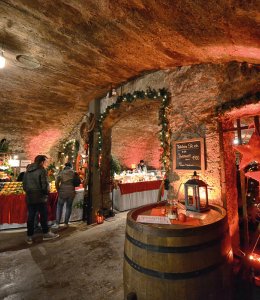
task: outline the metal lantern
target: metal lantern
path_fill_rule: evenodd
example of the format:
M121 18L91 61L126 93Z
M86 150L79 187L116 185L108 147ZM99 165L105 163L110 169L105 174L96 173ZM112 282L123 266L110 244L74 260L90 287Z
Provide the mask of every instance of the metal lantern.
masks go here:
M185 205L187 210L189 210L199 212L209 210L208 199L208 188L207 190L208 185L203 181L199 179L199 177L196 172L195 170L194 173L192 177L193 178L189 180L184 184L185 194Z
M96 214L96 223L98 224L102 224L104 221L104 216L102 210L99 210Z

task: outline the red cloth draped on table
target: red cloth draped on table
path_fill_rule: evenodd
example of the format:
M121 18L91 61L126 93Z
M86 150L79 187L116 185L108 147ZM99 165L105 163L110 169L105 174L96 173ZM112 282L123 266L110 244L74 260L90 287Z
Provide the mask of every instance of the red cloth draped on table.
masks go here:
M162 180L158 180L156 181L149 181L132 183L118 184L118 185L120 189L121 195L133 193L159 189L161 184Z
M48 221L51 221L56 220L56 209L58 197L58 193L49 193L47 205L48 209Z
M25 198L25 195L21 194L22 195L0 195L0 224L22 224L27 222L27 206ZM57 203L58 195L57 193L50 193L48 197L48 203L47 201L48 211L48 220L55 220L56 216L56 207Z

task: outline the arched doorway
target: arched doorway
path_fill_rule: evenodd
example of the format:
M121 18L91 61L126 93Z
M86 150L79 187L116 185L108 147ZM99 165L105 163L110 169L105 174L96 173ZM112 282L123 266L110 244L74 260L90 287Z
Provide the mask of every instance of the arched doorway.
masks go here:
M130 169L137 165L141 159L143 159L148 169L161 169L160 156L160 141L158 138L160 130L160 126L158 124L158 114L160 103L160 101L155 101L141 106L130 106L127 108L129 113L128 116L118 120L114 125L112 129L112 138L111 151L112 157L116 158L124 168Z
M168 125L167 112L167 106L169 102L169 96L166 90L149 90L146 92L140 91L118 97L117 101L112 105L107 107L105 112L100 116L99 123L100 133L99 137L100 161L100 171L101 203L102 207L109 209L111 206L110 194L111 188L111 179L110 168L111 150L115 151L115 147L112 147L112 142L111 135L114 127L114 135L119 135L114 142L124 135L119 133L119 130L130 129L129 123L134 122L131 129L132 134L128 135L128 139L121 149L127 153L123 158L125 165L129 167L131 163L137 163L139 159L143 159L142 155L147 155L147 148L149 144L154 142L154 149L157 148L157 154L154 150L154 155L157 156L157 161L155 164L156 158L152 160L155 167L159 167L160 163L164 170L168 171L170 164L170 130ZM140 137L145 134L150 135L146 140L146 145L140 141ZM132 152L126 149L135 143L135 149L132 148ZM144 121L140 123L140 117ZM147 131L147 127L150 127L150 131ZM128 120L128 125L125 124L126 120ZM139 121L135 123L138 119Z

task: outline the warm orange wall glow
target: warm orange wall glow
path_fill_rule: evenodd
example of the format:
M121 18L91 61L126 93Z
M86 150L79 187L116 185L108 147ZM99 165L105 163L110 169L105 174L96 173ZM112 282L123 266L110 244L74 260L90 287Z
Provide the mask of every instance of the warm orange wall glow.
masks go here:
M27 147L27 152L26 150L29 159L33 160L36 155L41 154L48 154L49 149L61 138L61 131L55 129L43 131L40 135L32 137Z

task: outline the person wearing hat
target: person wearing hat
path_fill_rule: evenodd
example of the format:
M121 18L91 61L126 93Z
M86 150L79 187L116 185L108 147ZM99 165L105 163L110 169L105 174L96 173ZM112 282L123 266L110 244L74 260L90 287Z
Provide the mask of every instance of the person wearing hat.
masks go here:
M70 217L72 210L72 206L75 195L75 187L80 185L80 180L79 176L72 168L72 164L69 162L67 162L64 169L59 173L55 182L55 185L59 195L58 200L56 214L56 223L51 227L54 228L59 228L60 223L64 205L66 202L66 208L65 217L64 224L65 222L65 227L68 227L68 225Z
M59 237L59 235L54 233L50 232L48 226L48 215L47 202L49 190L49 184L47 176L47 172L44 166L48 158L44 155L39 155L35 157L34 162L26 167L27 168L23 178L23 188L26 194L26 198L28 211L27 230L27 238L26 242L29 244L33 244L34 225L35 217L38 212L40 215L40 221L43 233L43 240L50 240Z

